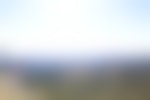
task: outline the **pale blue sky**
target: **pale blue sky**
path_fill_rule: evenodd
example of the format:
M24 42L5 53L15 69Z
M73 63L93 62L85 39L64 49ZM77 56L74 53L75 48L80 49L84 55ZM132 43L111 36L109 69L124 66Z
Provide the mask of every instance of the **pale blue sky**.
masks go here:
M150 1L148 0L0 0L0 38L1 42L9 45L16 52L24 52L37 49L52 50L60 52L60 51L73 50L82 51L89 49L103 49L123 47L129 48L133 47L134 48L138 47L139 48L148 48L150 45L149 37L150 39Z

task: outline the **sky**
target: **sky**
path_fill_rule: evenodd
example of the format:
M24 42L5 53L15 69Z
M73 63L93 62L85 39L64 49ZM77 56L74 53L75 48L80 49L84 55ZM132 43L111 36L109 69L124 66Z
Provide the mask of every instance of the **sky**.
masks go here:
M150 14L150 0L0 0L0 45L5 45L5 47L10 49L14 54L24 54L28 52L53 52L57 53L64 52L68 52L72 53L79 52L88 52L95 51L116 49L116 48L125 50L126 49L131 49L135 50L140 49L149 49L150 47Z

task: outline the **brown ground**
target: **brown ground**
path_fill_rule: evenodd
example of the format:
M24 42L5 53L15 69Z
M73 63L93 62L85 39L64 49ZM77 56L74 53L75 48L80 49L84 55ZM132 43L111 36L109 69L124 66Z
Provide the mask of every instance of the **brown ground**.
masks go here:
M133 82L129 83L134 85L127 85L125 82L116 80L112 82L108 82L110 83L103 86L102 89L88 89L88 84L87 87L83 84L87 84L85 83L82 84L84 85L80 87L80 86L71 85L67 87L62 87L62 89L55 91L50 91L52 92L46 90L38 89L25 88L19 84L17 77L17 76L14 75L10 73L9 74L1 75L0 78L0 100L150 100L150 84L145 84L144 86L144 82L138 85L137 84L139 83ZM97 88L99 88L98 85ZM82 88L83 87L85 88Z

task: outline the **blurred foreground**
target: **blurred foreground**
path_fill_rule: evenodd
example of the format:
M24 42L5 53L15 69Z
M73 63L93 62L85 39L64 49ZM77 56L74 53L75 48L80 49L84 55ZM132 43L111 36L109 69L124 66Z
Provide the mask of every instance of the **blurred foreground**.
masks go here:
M15 61L9 61L1 59L0 68L1 68L0 73L0 100L150 100L150 57L141 55L139 56L132 56L105 57L101 57L94 59L93 58L89 60L79 61L65 62L57 60L56 61L48 59L23 59Z

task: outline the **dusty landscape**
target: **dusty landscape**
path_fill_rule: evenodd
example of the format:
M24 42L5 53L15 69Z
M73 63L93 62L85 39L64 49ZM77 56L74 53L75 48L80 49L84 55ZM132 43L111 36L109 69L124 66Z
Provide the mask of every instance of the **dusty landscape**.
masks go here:
M73 78L68 81L64 81L66 82L60 86L57 86L58 88L49 89L48 87L44 86L36 85L38 86L26 86L17 74L8 72L10 73L1 73L0 80L0 100L77 100L75 99L82 100L149 100L150 98L150 94L149 96L150 90L150 80L148 74L147 76L148 72L145 72L145 74L142 74L138 73L136 77L133 75L129 77L125 78L125 74L123 74L124 72L119 73L117 72L114 74L109 74L111 75L104 78L106 79L99 79L101 78L95 80L92 77L84 75L80 78L77 78L75 81ZM129 74L130 73L126 74L129 75Z

